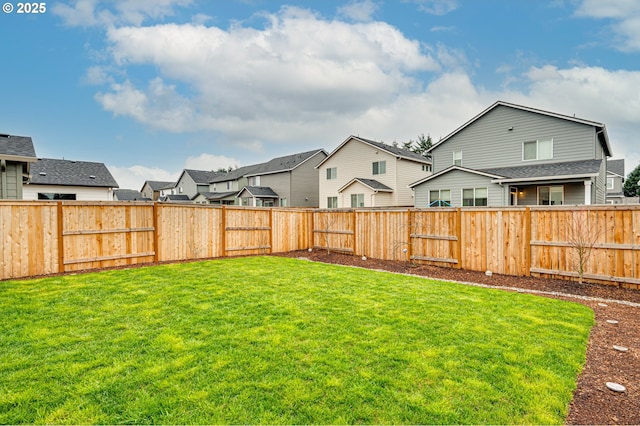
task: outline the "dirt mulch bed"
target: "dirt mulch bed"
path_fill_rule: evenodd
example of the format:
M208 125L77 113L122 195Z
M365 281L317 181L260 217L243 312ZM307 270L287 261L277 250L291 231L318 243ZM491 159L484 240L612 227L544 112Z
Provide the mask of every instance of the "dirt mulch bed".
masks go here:
M588 344L586 365L581 373L566 422L568 424L640 424L640 291L593 284L580 284L576 282L511 276L495 274L488 276L484 272L479 272L423 265L415 266L408 263L370 259L364 260L356 256L316 250L312 252L303 251L284 253L279 256L305 258L315 261L411 274L451 281L481 284L505 288L510 291L518 289L525 291L544 292L541 296L569 300L587 305L595 312L596 323L591 332ZM627 388L623 393L614 392L606 387L607 382L619 383ZM628 347L627 353L614 350L613 345ZM606 320L617 320L618 324L611 324ZM631 303L625 304L618 301Z

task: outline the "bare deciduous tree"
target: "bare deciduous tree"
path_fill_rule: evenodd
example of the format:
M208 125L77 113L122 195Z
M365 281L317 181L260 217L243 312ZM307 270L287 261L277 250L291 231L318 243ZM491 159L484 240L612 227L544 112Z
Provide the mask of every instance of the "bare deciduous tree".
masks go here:
M603 231L595 226L597 224L591 223L589 209L585 211L576 211L572 212L571 219L568 230L568 241L571 247L573 247L576 254L573 266L578 274L579 279L579 283L583 284L583 278L593 249Z

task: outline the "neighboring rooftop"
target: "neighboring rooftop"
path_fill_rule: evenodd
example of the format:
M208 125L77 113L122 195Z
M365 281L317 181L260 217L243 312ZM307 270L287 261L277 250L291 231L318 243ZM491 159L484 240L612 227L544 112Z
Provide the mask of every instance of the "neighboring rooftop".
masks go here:
M0 134L0 158L17 159L24 161L31 161L35 162L37 159L31 137L10 135L6 134Z
M483 169L479 169L479 171L500 176L511 179L522 179L547 177L570 176L598 175L602 160L583 160L580 161L551 163L532 165Z
M175 184L175 182L163 181L151 181L147 180L149 181L145 181L145 184L148 184L153 191L158 191L163 189L172 188Z
M184 169L184 173L188 174L196 184L209 184L211 181L219 176L225 175L228 173L220 172L208 171L188 169Z
M620 176L624 178L625 176L625 163L624 159L613 159L615 160L608 159L607 162L607 171L615 174Z
M103 163L41 158L31 166L31 177L28 184L74 186L103 187L118 188L117 183L107 168Z
M113 191L114 198L120 201L152 201L148 198L144 198L140 191L128 189L117 189Z
M315 149L315 150L299 153L289 155L275 158L267 162L256 165L253 170L249 171L246 176L258 175L289 171L294 169L315 155L322 152L327 153L322 149Z

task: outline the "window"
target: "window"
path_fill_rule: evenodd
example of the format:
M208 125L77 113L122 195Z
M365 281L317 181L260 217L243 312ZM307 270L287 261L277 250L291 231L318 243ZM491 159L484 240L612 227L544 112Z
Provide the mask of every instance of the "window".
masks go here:
M553 139L549 139L545 140L540 140L524 142L523 145L523 161L536 160L549 159L553 158Z
M228 190L232 190L232 183L233 182L229 181L227 182L226 183L226 189Z
M327 197L327 208L338 208L338 199L335 195L334 197Z
M607 190L611 190L614 189L614 178L608 177L607 180Z
M183 193L183 188L181 185L179 188L179 192L180 194Z
M279 203L280 207L287 207L287 199L285 198L281 198Z
M260 176L253 176L248 179L249 186L260 186Z
M352 194L351 197L351 207L354 208L360 207L364 207L364 194Z
M76 200L76 194L53 193L52 193L38 193L38 200Z
M462 166L462 151L454 151L453 154L453 165L458 166Z
M386 161L380 161L376 162L373 162L373 175L385 174L386 172Z
M337 179L337 168L335 167L331 167L333 168L327 168L326 171L327 180L333 180Z
M540 186L538 189L538 205L563 205L563 186Z
M447 206L451 206L451 201L450 190L430 190L429 193L429 202L428 206L431 207Z
M487 206L488 192L488 188L472 188L468 189L463 189L463 206Z
M427 165L423 164L422 167L422 171L429 172L433 171L432 170L432 169L431 165Z

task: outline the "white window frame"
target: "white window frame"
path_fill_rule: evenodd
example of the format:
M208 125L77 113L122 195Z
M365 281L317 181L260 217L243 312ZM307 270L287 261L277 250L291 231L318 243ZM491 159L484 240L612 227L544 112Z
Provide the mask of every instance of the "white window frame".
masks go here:
M522 142L522 161L531 161L546 160L553 159L553 153L554 141L552 137L548 139L541 139L526 141ZM536 143L536 157L528 159L525 158L525 144ZM550 151L551 155L548 157L540 157L540 144L546 142L550 142Z
M382 161L377 161L372 163L372 174L375 175L381 175L386 174L386 160L380 160Z
M336 196L329 196L331 197L327 197L327 208L338 208L338 197Z
M551 189L554 188L559 188L561 189L562 197L561 204L558 205L563 205L565 204L564 195L565 195L564 190L564 185L543 185L537 187L537 205L552 205L551 202ZM549 204L541 204L540 199L540 189L542 188L549 188Z
M350 198L351 200L351 208L359 208L364 207L364 193L360 193L356 194L351 194ZM356 199L355 207L354 205L354 196Z
M427 206L431 206L432 201L433 202L437 200L431 200L431 192L434 191L438 191L438 200L441 200L446 201L442 199L442 192L444 191L448 191L449 193L449 199L448 201L451 206L451 190L449 189L432 189L434 190L429 190L428 195L428 201Z
M431 165L423 164L422 167L422 171L426 172L430 172L432 171L432 167Z
M482 207L488 206L488 187L479 187L475 188L462 188L461 191L461 195L462 205L463 207L467 207L480 206L476 204L478 199L477 194L477 190L482 190L482 189L486 191L486 196L487 204L485 205L479 205ZM473 204L469 206L464 205L465 200L464 193L465 190L473 190Z
M337 178L337 167L326 168L326 179L329 180L336 180Z
M611 190L614 189L615 186L614 179L613 177L607 177L607 190Z
M453 165L462 166L462 158L463 160L462 150L458 150L460 151L453 151L452 157L453 159L452 163ZM459 164L456 164L456 161L459 161Z

